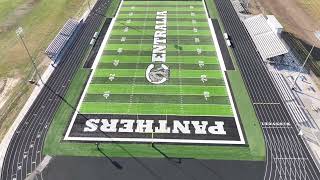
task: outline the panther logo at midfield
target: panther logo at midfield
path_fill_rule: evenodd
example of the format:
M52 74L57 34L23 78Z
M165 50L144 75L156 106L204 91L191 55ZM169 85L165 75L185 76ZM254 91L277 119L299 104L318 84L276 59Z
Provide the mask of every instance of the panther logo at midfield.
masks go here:
M147 69L146 73L146 77L148 81L154 84L161 84L165 82L169 79L170 72L168 66L167 66L163 64L154 65L156 64L150 64Z

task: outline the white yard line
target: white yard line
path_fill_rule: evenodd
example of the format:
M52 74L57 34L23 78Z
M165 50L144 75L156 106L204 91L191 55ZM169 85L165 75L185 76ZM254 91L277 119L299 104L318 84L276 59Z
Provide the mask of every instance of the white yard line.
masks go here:
M132 101L134 94L134 90L136 85L135 82L137 76L138 78L137 73L139 69L138 70L138 65L140 62L141 57L139 54L138 61L137 63L136 61L136 66L134 74L134 81L132 85L131 86L130 103L128 109L127 113L128 112L129 114L132 107L132 103L133 105ZM148 13L146 13L144 19L144 26L142 36L143 38L145 34L146 20ZM141 52L142 48L143 41L141 38L139 48L139 53ZM137 113L136 113L138 116L138 111L139 111L137 108ZM148 5L147 10L148 12L149 7Z
M181 78L182 80L181 73L182 73L181 70L181 63L182 63L180 60L179 65L179 85L180 101L180 113L183 114L184 114L183 97L183 90L182 83ZM180 36L179 29L179 25L180 27L179 23L177 23L177 31L178 37ZM176 8L176 12L178 11L177 8L178 8L177 6L177 2L174 3L176 3L175 8ZM178 39L178 48L180 45L180 39ZM178 22L179 22L177 16L176 17L176 22ZM177 51L179 51L178 58L180 55L180 50Z

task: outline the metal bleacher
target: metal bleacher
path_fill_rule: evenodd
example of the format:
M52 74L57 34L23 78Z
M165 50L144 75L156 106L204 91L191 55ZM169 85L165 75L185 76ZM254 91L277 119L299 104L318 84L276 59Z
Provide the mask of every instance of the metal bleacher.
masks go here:
M49 58L56 62L56 61L69 40L77 28L79 24L79 23L77 20L73 19L69 19L53 40L45 51L45 52Z

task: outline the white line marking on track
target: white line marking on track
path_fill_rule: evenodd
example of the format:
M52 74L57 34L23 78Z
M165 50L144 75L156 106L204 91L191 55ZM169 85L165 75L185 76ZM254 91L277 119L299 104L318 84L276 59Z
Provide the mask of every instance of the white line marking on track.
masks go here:
M291 158L292 157L284 158L279 158L276 157L272 159L279 160L310 160L307 158L301 158L297 157L299 158L293 158L295 157Z
M274 103L270 102L272 103L262 102L258 102L260 103L252 103L255 105L280 105L280 103Z

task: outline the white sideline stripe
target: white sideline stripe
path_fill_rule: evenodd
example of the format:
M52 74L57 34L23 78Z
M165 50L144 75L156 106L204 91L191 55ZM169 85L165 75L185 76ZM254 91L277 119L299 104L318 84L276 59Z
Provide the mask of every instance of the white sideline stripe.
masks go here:
M236 124L240 139L241 144L245 144L244 136L240 124L237 112L236 111L232 95L231 94L230 88L225 73L226 73L226 69L223 58L217 38L212 22L208 15L208 14L204 0L202 0L204 11L205 9L206 14L212 37L215 47L218 58L219 63L222 71L223 71L223 77L226 87L230 102L234 116Z
M214 144L243 144L243 142L239 141L235 141L215 140L204 140L184 139L162 139L142 138L115 138L95 137L65 137L64 140L84 141L98 141L111 142L115 141L120 142L161 142L180 143L188 143L207 144L209 143Z
M104 49L106 45L114 25L115 21L117 18L123 3L123 1L121 1L120 5L116 14L116 17L112 19L112 20L106 34L102 43L102 45L99 50L94 62L92 66L93 71L92 71L89 79L83 92L79 102L77 106L76 110L69 125L68 129L65 135L64 140L69 140L67 139L69 136L76 118L80 109L81 105L83 101L87 91L89 87L94 75L97 68L97 66L100 60L103 53Z
M0 180L1 178L2 173L1 173L4 161L5 155L7 151L9 144L15 132L22 121L24 117L32 105L44 86L43 85L41 81L39 80L38 82L39 86L36 86L32 92L30 96L13 123L10 128L1 142L0 147ZM47 80L48 80L52 73L54 69L50 64L47 69L43 74L41 77L45 84Z

